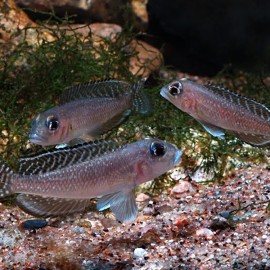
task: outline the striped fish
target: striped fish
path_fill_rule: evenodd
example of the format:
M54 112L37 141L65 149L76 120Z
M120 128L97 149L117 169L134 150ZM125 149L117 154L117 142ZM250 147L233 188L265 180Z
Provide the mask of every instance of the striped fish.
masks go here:
M134 84L123 81L108 79L110 80L94 81L84 84L79 84L68 88L60 99L60 104L38 115L32 122L32 128L29 136L31 141L29 142L45 146L60 144L75 144L79 141L92 140L98 135L103 134L122 123L130 115L132 111L136 111L142 114L148 114L151 110L150 101L142 90L146 79L140 80Z
M35 216L55 216L68 214L83 211L88 204L90 199L101 196L98 202L97 207L99 211L110 208L120 222L130 222L136 219L138 209L135 201L134 192L134 187L155 178L173 168L180 160L182 152L173 145L158 139L146 139L131 144L121 145L114 140L108 141L99 141L51 151L42 153L34 157L23 158L19 162L18 172L16 173L3 162L0 163L0 198L16 193L20 193L16 199L18 206L26 212Z
M207 132L216 137L224 138L224 133L225 131L232 135L233 135L245 142L254 146L265 146L270 144L270 110L264 105L251 99L232 92L222 87L210 84L205 85L201 85L187 79L180 79L167 85L162 88L160 94L178 108L187 113L200 122Z

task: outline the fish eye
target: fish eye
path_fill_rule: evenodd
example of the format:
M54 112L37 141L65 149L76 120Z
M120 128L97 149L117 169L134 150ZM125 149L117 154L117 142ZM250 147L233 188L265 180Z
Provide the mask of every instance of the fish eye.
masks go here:
M157 142L153 142L150 147L150 152L153 157L160 157L165 156L163 155L167 152L166 151L164 144Z
M179 82L176 82L172 83L169 87L169 93L173 96L175 96L181 94L183 90L182 84Z
M46 125L50 131L54 131L54 130L58 129L60 123L57 117L53 116L48 116L46 121Z

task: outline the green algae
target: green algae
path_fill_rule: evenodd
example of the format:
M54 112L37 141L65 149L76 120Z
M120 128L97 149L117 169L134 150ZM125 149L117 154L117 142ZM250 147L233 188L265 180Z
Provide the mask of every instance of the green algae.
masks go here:
M28 142L28 135L30 130L31 122L35 115L51 107L56 104L57 100L66 87L78 82L86 82L90 80L107 78L116 76L122 79L136 79L128 70L130 56L135 55L135 52L126 50L127 46L131 41L130 35L124 33L119 35L113 43L110 39L103 39L99 46L94 46L94 42L90 31L88 36L83 36L79 34L72 28L63 29L60 24L56 28L52 27L46 26L46 30L54 37L54 41L48 41L44 39L38 42L38 46L32 45L25 41L16 46L12 46L10 51L4 53L0 61L0 120L1 138L0 145L2 152L2 157L12 161L24 153ZM39 26L44 30L44 25Z
M129 60L136 52L126 48L135 36L131 31L126 29L113 40L104 38L99 46L95 46L91 32L87 36L83 36L69 26L64 28L58 23L57 26L39 25L39 28L50 33L55 39L51 41L43 39L38 41L38 45L31 45L25 40L3 53L0 62L0 145L1 157L9 162L14 163L18 157L41 150L40 146L29 145L28 138L32 119L39 113L55 105L60 95L66 87L79 82L86 82L90 80L114 77L135 82L138 78L129 71ZM158 137L175 144L184 152L181 165L181 171L192 176L200 168L206 173L205 181L213 181L229 175L239 166L248 163L267 163L267 150L248 146L231 136L227 135L225 140L215 139L210 135L192 118L179 110L160 96L159 92L161 87L169 81L156 76L149 79L145 88L153 104L153 111L151 115L145 116L134 114L118 128L111 131L102 137L115 137L133 141L146 137ZM241 90L241 93L270 105L269 100L269 88L261 82L261 78L243 73L227 74L223 73L214 78L216 82L235 91ZM154 187L159 188L176 183L169 177L160 177L155 182Z

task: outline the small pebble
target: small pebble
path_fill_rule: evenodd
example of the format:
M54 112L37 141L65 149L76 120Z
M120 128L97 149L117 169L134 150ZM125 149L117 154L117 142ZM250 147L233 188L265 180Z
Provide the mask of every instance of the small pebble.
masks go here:
M191 183L186 181L182 181L180 182L174 186L172 190L171 191L171 195L176 198L180 198L181 197L183 193L188 193L186 192L190 193L194 192L194 188L193 190Z
M172 211L172 207L168 205L163 205L159 207L158 206L157 210L160 214L167 213L167 212L171 212Z
M116 220L111 219L107 218L102 218L100 221L102 225L104 228L105 229L111 228L117 226L119 226L119 222Z
M210 229L204 228L200 228L202 229L198 229L196 232L196 236L197 236L201 237L200 236L204 237L208 240L212 239L214 235L214 234Z
M146 195L148 194L141 193L137 195L136 200L136 201L141 202L142 202L146 201L150 199L150 196Z
M183 227L188 225L190 222L190 220L186 217L181 217L177 218L174 222L174 225L179 227Z
M227 219L221 216L215 216L210 223L209 226L212 230L223 230L231 226L229 225L231 224L229 224Z
M34 219L30 220L27 220L21 223L21 227L27 230L33 230L42 228L46 226L47 226L48 222L46 220L38 219Z
M227 211L223 211L219 213L219 215L226 219L229 219L230 215L231 217L232 210L225 210Z
M141 248L137 248L134 250L134 254L133 257L136 258L143 258L147 253L147 251L145 249Z
M152 215L153 213L153 208L149 207L145 207L143 210L143 214L146 215Z

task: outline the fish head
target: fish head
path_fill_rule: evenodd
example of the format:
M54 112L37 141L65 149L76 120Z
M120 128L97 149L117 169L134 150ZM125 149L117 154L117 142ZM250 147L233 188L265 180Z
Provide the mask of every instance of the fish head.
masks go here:
M145 182L157 177L166 172L170 170L175 166L181 161L182 152L177 147L172 144L166 142L156 138L152 138L150 139L146 139L142 141L139 146L141 154L137 155L137 162L136 166L138 177L138 184Z
M31 144L32 143L33 143L44 146L54 145L62 143L64 143L67 137L67 130L66 125L67 127L66 121L60 115L55 113L55 112L49 110L49 111L39 114L32 122L32 126L31 131L29 136Z
M166 99L173 104L178 108L185 112L190 113L193 109L196 98L194 96L194 91L193 82L187 79L183 78L184 79L176 80L166 85L161 89L160 94Z

